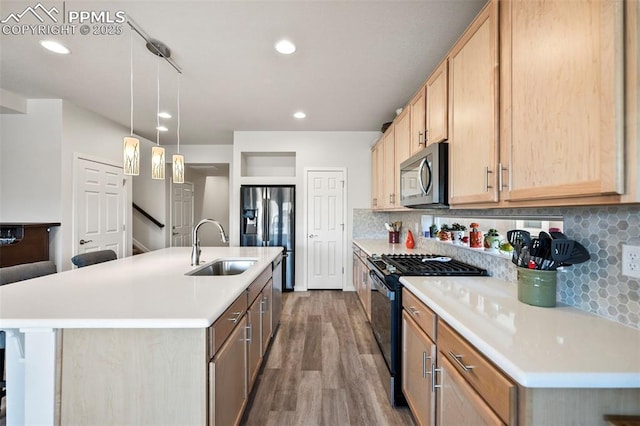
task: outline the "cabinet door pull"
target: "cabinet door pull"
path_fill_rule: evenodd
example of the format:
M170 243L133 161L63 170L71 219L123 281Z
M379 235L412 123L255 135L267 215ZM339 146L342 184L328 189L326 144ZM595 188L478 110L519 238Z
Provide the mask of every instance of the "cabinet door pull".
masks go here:
M242 311L238 312L235 312L232 314L236 316L228 318L228 320L233 322L235 324L238 322L241 317L243 313Z
M442 369L437 369L435 363L432 363L431 368L431 385L432 383L431 390L433 392L435 392L437 388L442 388L442 385L438 385L436 384L437 380L436 372L437 373L442 371Z
M424 141L424 136L425 136L423 132L421 131L419 131L418 145L423 145Z
M245 341L249 343L252 343L253 338L253 334L252 330L253 330L252 324L250 324L246 326L246 337Z
M419 315L419 311L415 309L416 308L412 306L408 306L407 309L412 316L417 316Z
M487 165L485 168L485 185L484 192L488 192L490 188L494 188L490 185L489 184L489 174L491 174L493 173L489 168Z
M498 189L499 191L503 191L501 190L506 187L507 188L510 186L508 185L504 185L503 172L507 171L508 173L508 167L503 167L502 163L499 163L499 172L498 179L499 177Z
M448 354L453 361L466 373L471 371L471 370L475 367L470 365L466 365L462 363L462 355L459 355L455 354L451 351L449 351Z
M428 353L423 351L422 368L422 376L425 380L427 376L432 374L432 372L427 370L427 361L431 359L431 357L427 354Z

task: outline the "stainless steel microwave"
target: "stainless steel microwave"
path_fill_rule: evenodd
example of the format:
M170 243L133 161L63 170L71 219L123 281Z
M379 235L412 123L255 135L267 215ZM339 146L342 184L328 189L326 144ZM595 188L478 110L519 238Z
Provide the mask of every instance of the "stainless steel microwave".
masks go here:
M413 208L448 208L448 144L444 142L429 145L408 159L401 163L400 172L400 197L402 206Z

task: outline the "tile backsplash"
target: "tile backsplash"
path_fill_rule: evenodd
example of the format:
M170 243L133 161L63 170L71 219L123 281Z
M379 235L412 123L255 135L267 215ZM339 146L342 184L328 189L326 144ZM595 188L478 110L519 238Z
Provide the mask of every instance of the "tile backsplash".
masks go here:
M407 230L411 229L420 250L451 256L468 263L487 269L492 276L516 284L516 268L507 257L493 255L421 237L421 216L426 215L440 215L466 217L505 216L522 217L562 216L564 221L564 234L584 245L592 256L590 261L566 268L564 272L558 274L558 301L636 328L640 329L640 280L623 276L621 272L621 245L634 238L640 238L640 205L620 206L514 209L449 210L420 210L405 212L374 212L369 209L354 209L353 239L386 239L388 235L383 223L391 221L403 221L403 226L400 237L401 244L406 238Z

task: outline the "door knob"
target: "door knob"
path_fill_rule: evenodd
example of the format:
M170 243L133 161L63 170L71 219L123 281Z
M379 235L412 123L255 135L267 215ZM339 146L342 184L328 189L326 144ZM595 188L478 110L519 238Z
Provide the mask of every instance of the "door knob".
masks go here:
M319 236L316 234L309 234L308 236L309 238L313 238Z
M178 235L180 234L177 232L172 232L172 234L173 236Z
M80 245L82 245L92 242L92 240L87 240L81 239L79 242Z

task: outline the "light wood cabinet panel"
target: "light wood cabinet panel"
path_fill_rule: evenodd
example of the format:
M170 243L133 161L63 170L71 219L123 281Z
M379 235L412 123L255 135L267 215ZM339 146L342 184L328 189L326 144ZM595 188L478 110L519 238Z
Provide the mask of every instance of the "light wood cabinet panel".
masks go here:
M407 313L421 328L427 335L430 339L435 340L436 336L436 314L405 288L403 288L402 293L403 307Z
M436 351L435 343L426 335L407 312L403 311L402 328L403 332L402 343L402 389L414 417L419 425L434 425L435 413L435 394L432 390L432 364L435 363Z
M207 358L206 329L62 329L60 385L60 425L128 424L205 424L207 413Z
M257 298L247 311L247 339L247 385L248 392L252 388L258 373L262 358L262 347L261 324L261 310L262 300L261 298Z
M401 207L400 202L400 164L405 160L409 158L411 154L411 119L410 110L405 108L400 115L396 118L394 128L394 168L392 177L394 184L393 206L399 208Z
M354 284L359 299L365 311L367 317L370 322L371 319L371 300L369 276L369 269L366 263L366 254L362 250L355 246L354 245L353 264L353 276Z
M246 347L247 317L246 314L236 327L210 365L210 413L209 425L236 425L240 422L247 399L248 391L247 384L247 358ZM165 420L159 423L165 424L169 422Z
M450 178L449 184L450 204L455 205L498 201L497 179L498 151L498 1L491 1L479 14L452 49L449 58L450 121L449 134Z
M395 182L395 126L393 123L383 136L383 141L382 176L381 207L385 209L389 209L395 206L394 201L396 187Z
M273 284L271 279L264 288L262 292L261 307L261 337L262 339L261 350L263 356L267 349L273 333L272 326L272 311L271 307L272 303L272 298Z
M427 145L447 140L448 136L448 62L446 58L436 69L426 82L426 141Z
M372 209L377 210L381 209L383 206L383 189L384 191L383 182L384 177L383 144L383 139L381 139L374 147L372 151Z
M471 345L454 331L449 325L442 321L438 321L438 331L437 338L438 350L442 353L443 357L448 359L454 364L455 368L464 378L482 397L487 403L505 422L510 424L515 423L516 397L517 387L503 373L488 361Z
M423 149L426 145L426 87L421 87L419 91L409 103L410 113L410 121L411 133L410 137L411 141L410 148L411 146L410 153L412 155Z
M501 14L502 148L501 161L508 169L502 198L510 201L559 198L622 193L624 189L623 134L624 99L623 82L623 1L546 1L503 1Z
M436 416L438 425L444 426L455 425L505 425L500 419L474 390L457 371L455 368L442 353L438 353L438 361L440 377L439 397Z

